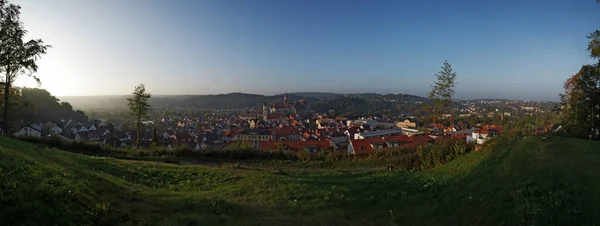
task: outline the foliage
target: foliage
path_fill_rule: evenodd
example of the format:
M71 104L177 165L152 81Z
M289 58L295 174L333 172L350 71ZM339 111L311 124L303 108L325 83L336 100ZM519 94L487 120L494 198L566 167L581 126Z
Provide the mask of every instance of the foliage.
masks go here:
M0 218L7 224L37 225L41 224L114 225L365 225L388 225L392 223L407 225L439 225L448 223L460 225L543 225L548 224L577 225L595 222L600 208L596 203L600 196L596 191L600 186L595 179L599 176L596 163L600 158L600 144L575 139L554 137L543 140L539 137L503 138L491 140L482 151L472 152L433 169L416 172L389 172L381 168L306 168L288 167L283 174L258 167L249 167L243 162L229 162L218 167L202 165L178 165L85 156L41 147L0 137Z
M597 114L600 113L600 74L599 65L584 65L577 74L574 75L564 83L565 93L561 95L563 110L564 122L568 124L567 128L580 128L584 131L572 131L574 136L584 137L590 134L593 129L597 130L600 125L600 119Z
M429 97L432 101L434 106L433 108L434 120L435 122L435 114L438 112L448 113L452 114L450 107L451 107L452 98L455 92L454 85L455 87L456 74L453 70L451 65L445 60L441 68L442 70L436 74L437 79L432 86L431 84L432 89L429 93Z
M23 74L31 76L39 83L40 79L31 74L37 71L38 67L36 62L51 46L45 45L41 39L25 41L24 38L27 32L23 24L20 19L20 6L3 1L0 7L0 70L5 75L2 81L4 86L4 113L4 130L9 131L9 108L10 104L9 99L10 93L10 89L18 76ZM5 135L10 135L8 131Z
M152 94L146 92L144 84L139 84L141 85L136 86L133 92L133 96L128 98L127 99L129 110L130 115L135 116L137 121L136 122L136 147L139 147L140 134L141 126L141 120L148 117L149 112L152 111L152 106L148 102Z
M13 110L14 115L13 119L28 122L45 122L49 121L56 122L65 119L70 119L82 122L88 121L88 118L83 111L73 109L73 107L67 102L62 102L57 98L44 89L34 88L16 88L15 90L20 93L17 100L18 105Z
M591 57L596 59L600 59L600 30L596 30L586 37L591 40L589 41L587 50L590 51L590 55Z
M600 126L600 117L598 117L600 110L600 62L594 65L584 65L577 74L574 75L565 82L563 86L565 90L564 94L561 94L562 108L562 114L567 132L573 136L578 137L600 138L599 134ZM596 59L600 59L600 30L596 30L586 37L590 40L587 49L590 53L590 57Z

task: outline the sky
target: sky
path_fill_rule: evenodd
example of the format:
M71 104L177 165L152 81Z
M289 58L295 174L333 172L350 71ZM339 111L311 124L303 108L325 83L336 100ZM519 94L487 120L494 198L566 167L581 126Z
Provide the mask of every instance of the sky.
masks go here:
M426 96L444 60L448 60L457 74L456 99L495 98L542 100L557 100L564 81L579 70L582 65L593 63L586 50L588 33L600 28L600 5L593 0L518 0L491 1L469 0L462 1L432 0L415 1L355 0L175 0L171 1L157 0L12 0L22 7L22 19L30 38L41 39L53 47L38 62L41 86L56 96L119 95L131 93L136 85L143 83L152 94L213 94L239 92L273 95L286 92L385 93L407 93ZM37 86L32 78L20 77L16 84L22 86Z

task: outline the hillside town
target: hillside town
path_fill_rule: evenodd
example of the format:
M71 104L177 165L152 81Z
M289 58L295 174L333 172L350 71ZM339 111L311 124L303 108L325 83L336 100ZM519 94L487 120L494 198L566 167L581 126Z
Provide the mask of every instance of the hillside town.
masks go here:
M467 143L482 144L491 139L502 134L503 126L485 124L471 125L461 122L447 126L439 123L422 125L408 118L400 121L391 121L376 117L363 117L352 119L340 116L331 117L327 114L312 111L310 101L301 99L290 103L285 94L281 102L265 103L256 110L246 110L233 113L222 113L201 117L167 117L144 121L143 130L139 137L139 147L136 147L136 133L134 129L128 128L122 123L111 123L98 119L93 119L83 122L66 119L58 122L28 123L12 135L38 137L55 136L61 139L70 141L96 143L105 146L118 147L148 148L154 143L165 148L184 147L198 151L206 149L222 149L235 142L244 142L252 145L255 150L267 152L282 151L317 153L323 150L335 150L351 155L372 152L379 149L392 148L413 148L420 145L432 144L448 139L460 140ZM512 110L535 111L534 107L513 107ZM470 104L471 113L465 114L474 114L478 111L474 104ZM542 133L552 128L536 128L535 133Z

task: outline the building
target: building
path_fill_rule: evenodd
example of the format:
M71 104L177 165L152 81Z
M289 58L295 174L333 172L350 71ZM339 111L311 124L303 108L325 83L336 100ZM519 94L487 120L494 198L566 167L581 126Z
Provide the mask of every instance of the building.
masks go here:
M362 132L354 134L354 139L360 139L375 138L379 138L387 136L402 135L402 129L398 128L394 128L396 129L379 130L375 131L370 131Z
M242 120L250 120L263 118L262 112L259 110L257 111L250 111L242 113L237 117Z
M317 127L318 129L331 128L335 124L335 120L330 118L321 118L316 120Z
M393 136L373 138L360 139L350 140L347 150L349 155L362 154L371 153L377 150L388 148L413 148L420 145L425 145L430 144L434 142L433 138L429 136L414 136L410 137L405 135L401 135L399 136Z
M395 123L394 122L379 120L376 121L376 126L373 128L382 129L391 129L396 127Z
M288 102L287 98L287 94L284 95L283 103L275 103L269 106L267 103L263 103L262 110L262 116L263 120L268 120L270 114L279 115L285 115L298 114L304 116L309 115L311 111L310 108L310 104L308 100L299 100L292 104Z
M330 134L330 138L335 145L338 146L347 144L350 141L349 136L342 132L334 132Z
M41 129L39 129L35 126L30 124L27 124L19 130L17 132L13 133L13 136L18 137L26 136L31 137L41 137Z
M356 120L347 120L346 122L348 127L357 126L362 126L366 125L370 128L376 128L377 124L377 120L375 120L368 118L360 118Z
M413 135L420 134L420 131L417 129L406 128L402 128L402 134L411 136Z
M408 120L401 121L403 122L398 122L396 123L396 127L401 128L415 128L417 127L415 122L411 122L411 121L407 119Z
M246 141L251 142L251 143L254 148L258 148L260 143L261 142L268 141L272 139L271 135L271 131L264 129L245 129L235 134L234 141Z
M273 139L273 140L282 141L287 141L285 140L292 141L299 141L300 139L300 130L296 128L288 127L284 127L282 128L275 128L271 129L271 135Z

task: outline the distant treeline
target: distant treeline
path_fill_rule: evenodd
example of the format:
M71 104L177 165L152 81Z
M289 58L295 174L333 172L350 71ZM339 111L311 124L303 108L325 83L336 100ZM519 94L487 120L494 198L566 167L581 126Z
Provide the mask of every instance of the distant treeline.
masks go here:
M16 123L21 122L45 122L49 121L56 122L63 119L67 120L70 119L80 121L86 121L88 118L83 111L74 109L70 103L60 100L44 89L34 88L23 88L15 87L11 93L10 101L13 102L9 112L10 116L10 122Z
M400 111L405 113L410 112L417 111L417 107L413 106L415 102L427 102L427 98L405 94L389 94L385 95L372 93L356 94L308 93L291 93L286 96L290 103L300 99L306 99L310 101L312 110L319 112L331 112L337 115L352 116L395 114ZM229 94L207 95L181 95L165 96L157 95L152 97L149 102L157 110L187 109L192 108L199 110L228 109L246 109L250 108L259 109L264 102L271 103L282 102L284 94L269 96L253 94L237 93L231 93ZM87 111L107 109L126 109L126 96L95 96L85 97L61 97L68 101L76 107Z

